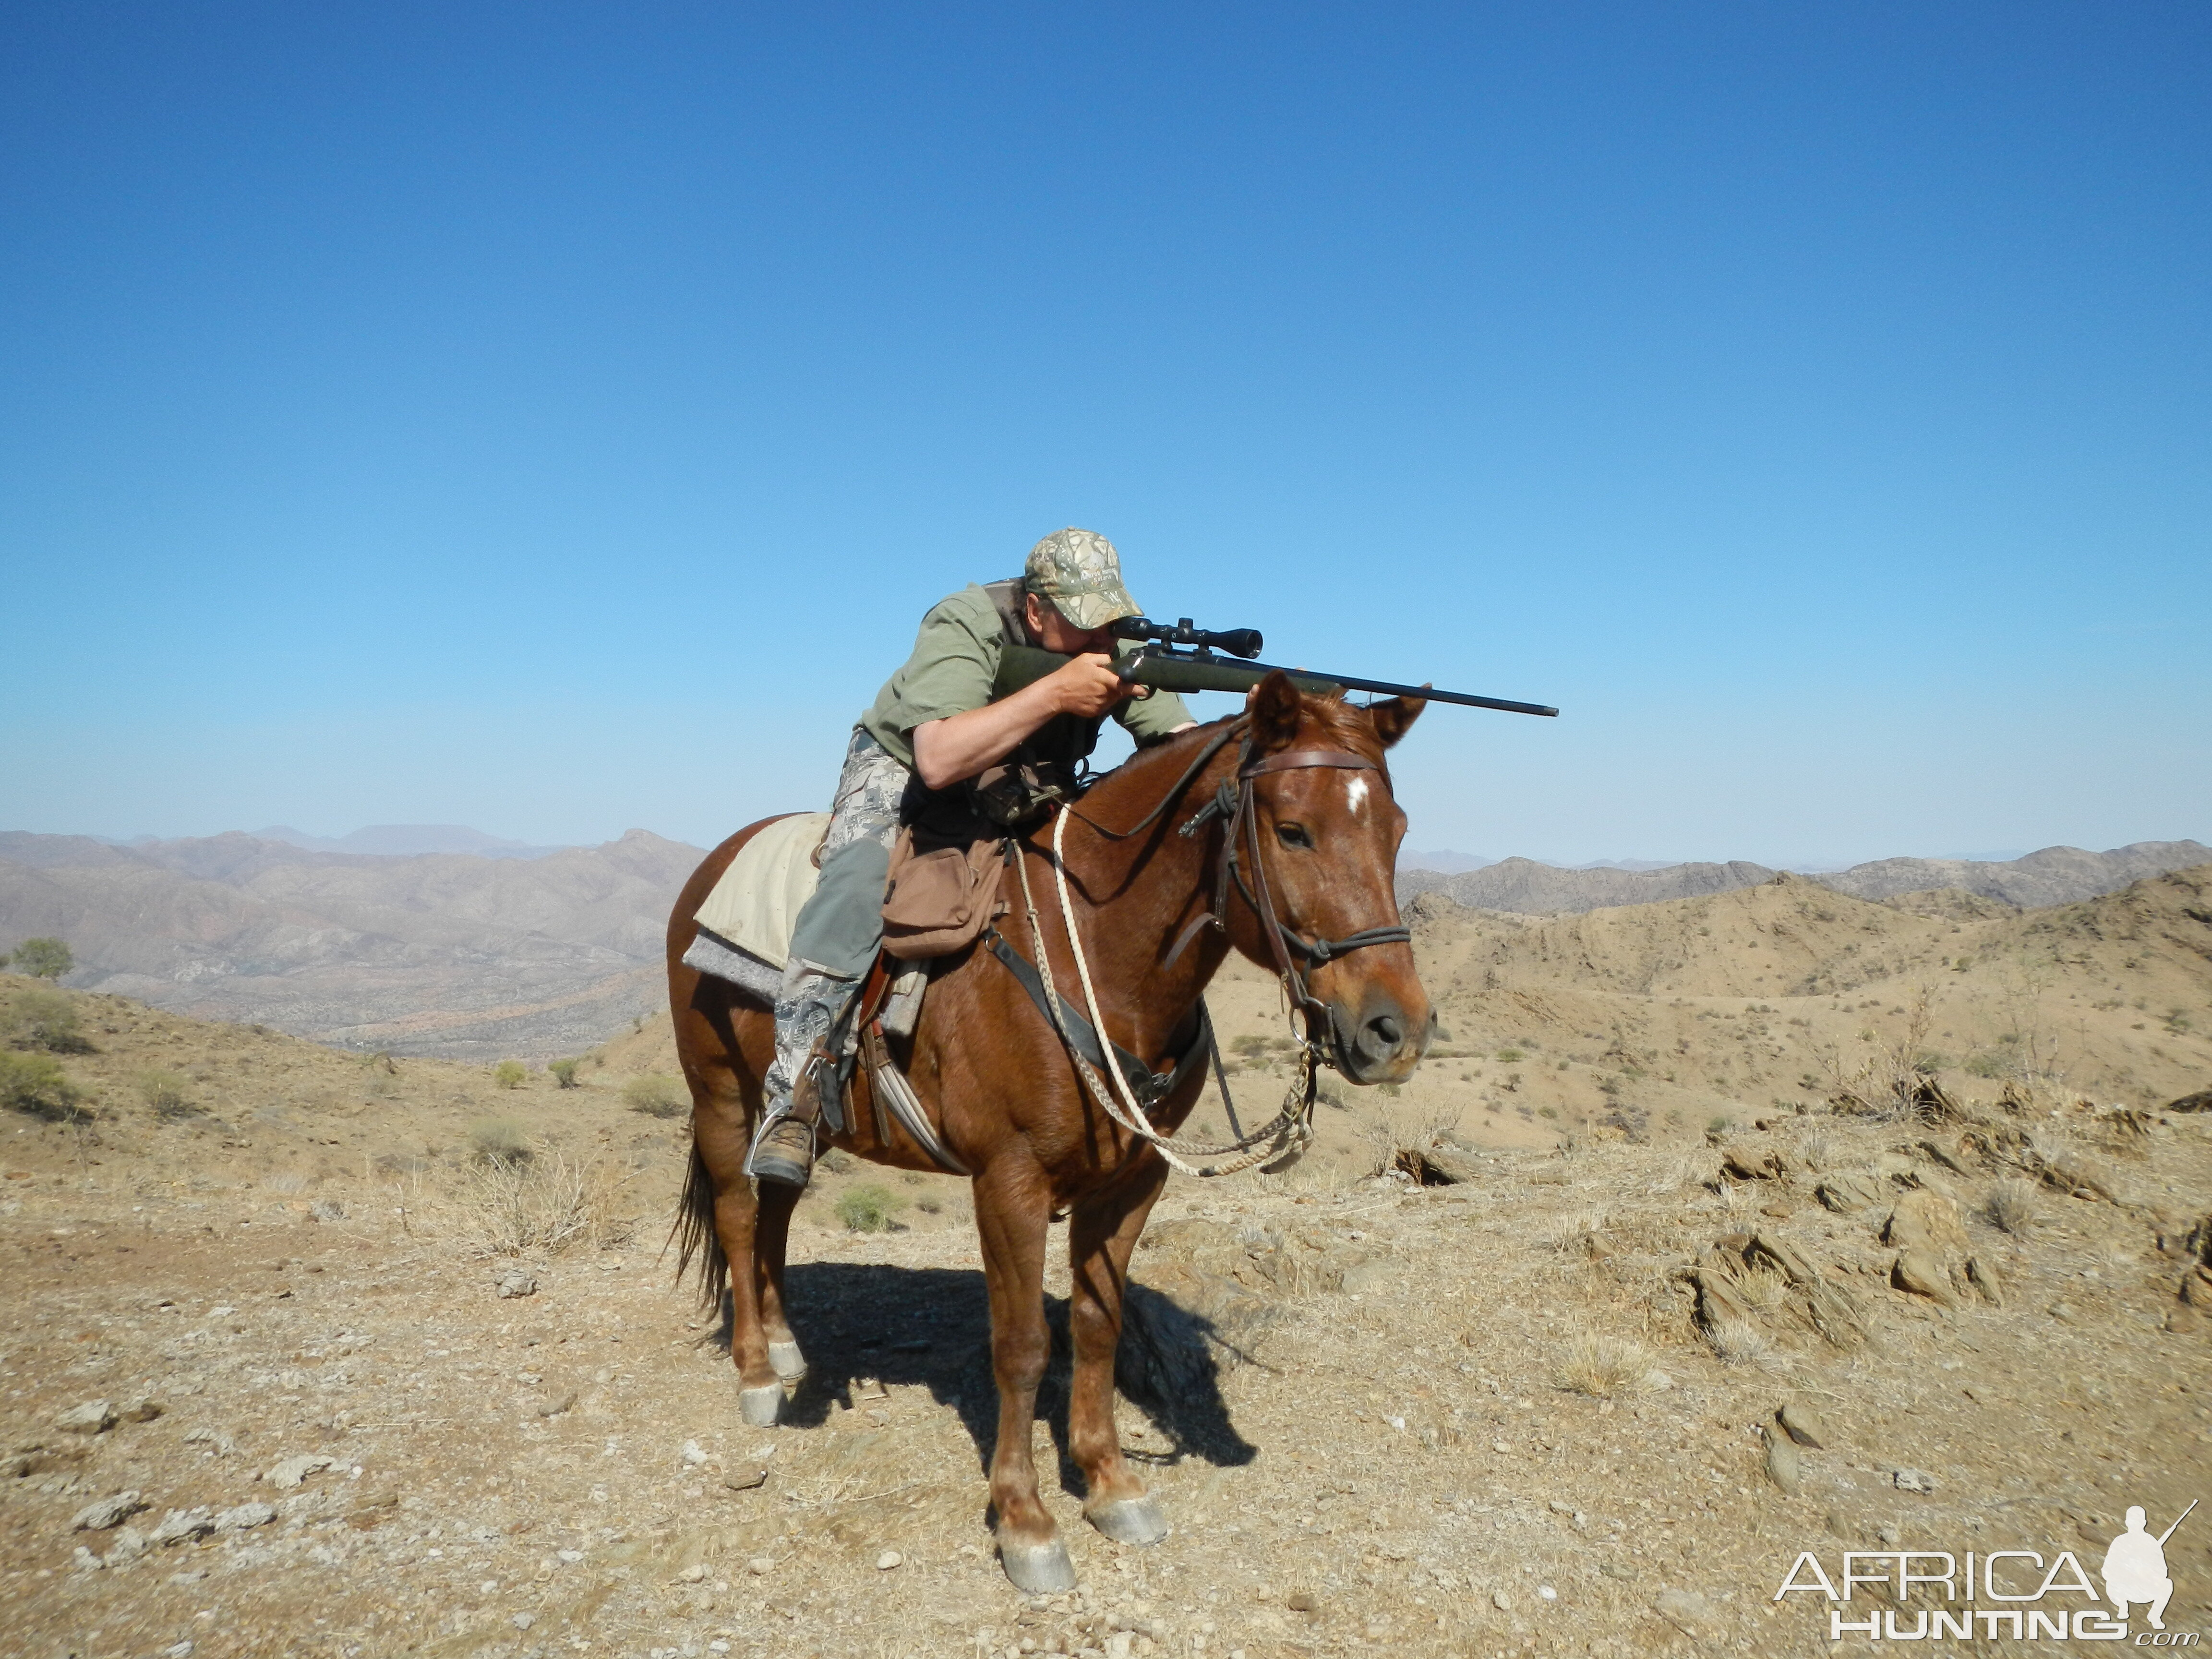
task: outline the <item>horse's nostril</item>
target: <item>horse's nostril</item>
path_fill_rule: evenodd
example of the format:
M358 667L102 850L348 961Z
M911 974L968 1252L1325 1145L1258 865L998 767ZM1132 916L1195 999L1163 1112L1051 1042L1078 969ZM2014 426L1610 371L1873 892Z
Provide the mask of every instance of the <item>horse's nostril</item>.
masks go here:
M1403 1037L1403 1027L1396 1018L1386 1014L1375 1017L1368 1022L1368 1031L1376 1046L1386 1050L1397 1048Z

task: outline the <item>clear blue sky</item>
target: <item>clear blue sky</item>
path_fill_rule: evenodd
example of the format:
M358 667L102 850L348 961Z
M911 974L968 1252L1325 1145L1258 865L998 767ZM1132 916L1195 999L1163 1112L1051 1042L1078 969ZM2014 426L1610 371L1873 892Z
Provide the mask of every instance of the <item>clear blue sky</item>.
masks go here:
M2212 836L2212 12L2201 4L1638 4L1329 8L7 4L0 86L0 827L118 835L453 821L532 841L597 841L636 824L704 843L767 811L825 805L843 734L942 592L1011 572L1037 535L1071 522L1114 537L1150 609L1264 629L1280 659L1562 705L1558 723L1437 708L1401 751L1413 846L1549 856L1839 858Z

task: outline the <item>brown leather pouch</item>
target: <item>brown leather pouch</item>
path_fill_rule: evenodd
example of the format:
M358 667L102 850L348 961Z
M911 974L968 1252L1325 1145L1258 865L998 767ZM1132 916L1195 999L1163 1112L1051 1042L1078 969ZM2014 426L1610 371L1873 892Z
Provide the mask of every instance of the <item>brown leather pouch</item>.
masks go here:
M945 956L963 948L981 934L996 913L999 883L1003 868L1001 842L994 838L945 840L910 825L902 830L892 850L883 915L884 952L896 959L915 960Z

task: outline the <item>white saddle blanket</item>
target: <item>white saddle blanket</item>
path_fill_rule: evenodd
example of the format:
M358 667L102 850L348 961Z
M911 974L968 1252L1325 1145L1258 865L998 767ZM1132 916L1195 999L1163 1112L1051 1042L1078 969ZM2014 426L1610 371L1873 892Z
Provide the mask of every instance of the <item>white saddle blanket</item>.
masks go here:
M797 814L773 823L756 835L738 854L696 914L698 926L780 970L787 960L793 932L800 908L815 890L820 876L811 857L826 831L831 815L826 812Z

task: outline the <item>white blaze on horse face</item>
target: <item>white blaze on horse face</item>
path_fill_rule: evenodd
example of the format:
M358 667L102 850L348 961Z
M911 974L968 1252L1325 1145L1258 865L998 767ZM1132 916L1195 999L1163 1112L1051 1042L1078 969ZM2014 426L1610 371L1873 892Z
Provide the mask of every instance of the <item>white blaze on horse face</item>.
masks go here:
M1363 773L1352 772L1347 775L1347 791L1351 807L1354 816L1364 816L1368 799L1369 789L1367 780Z

